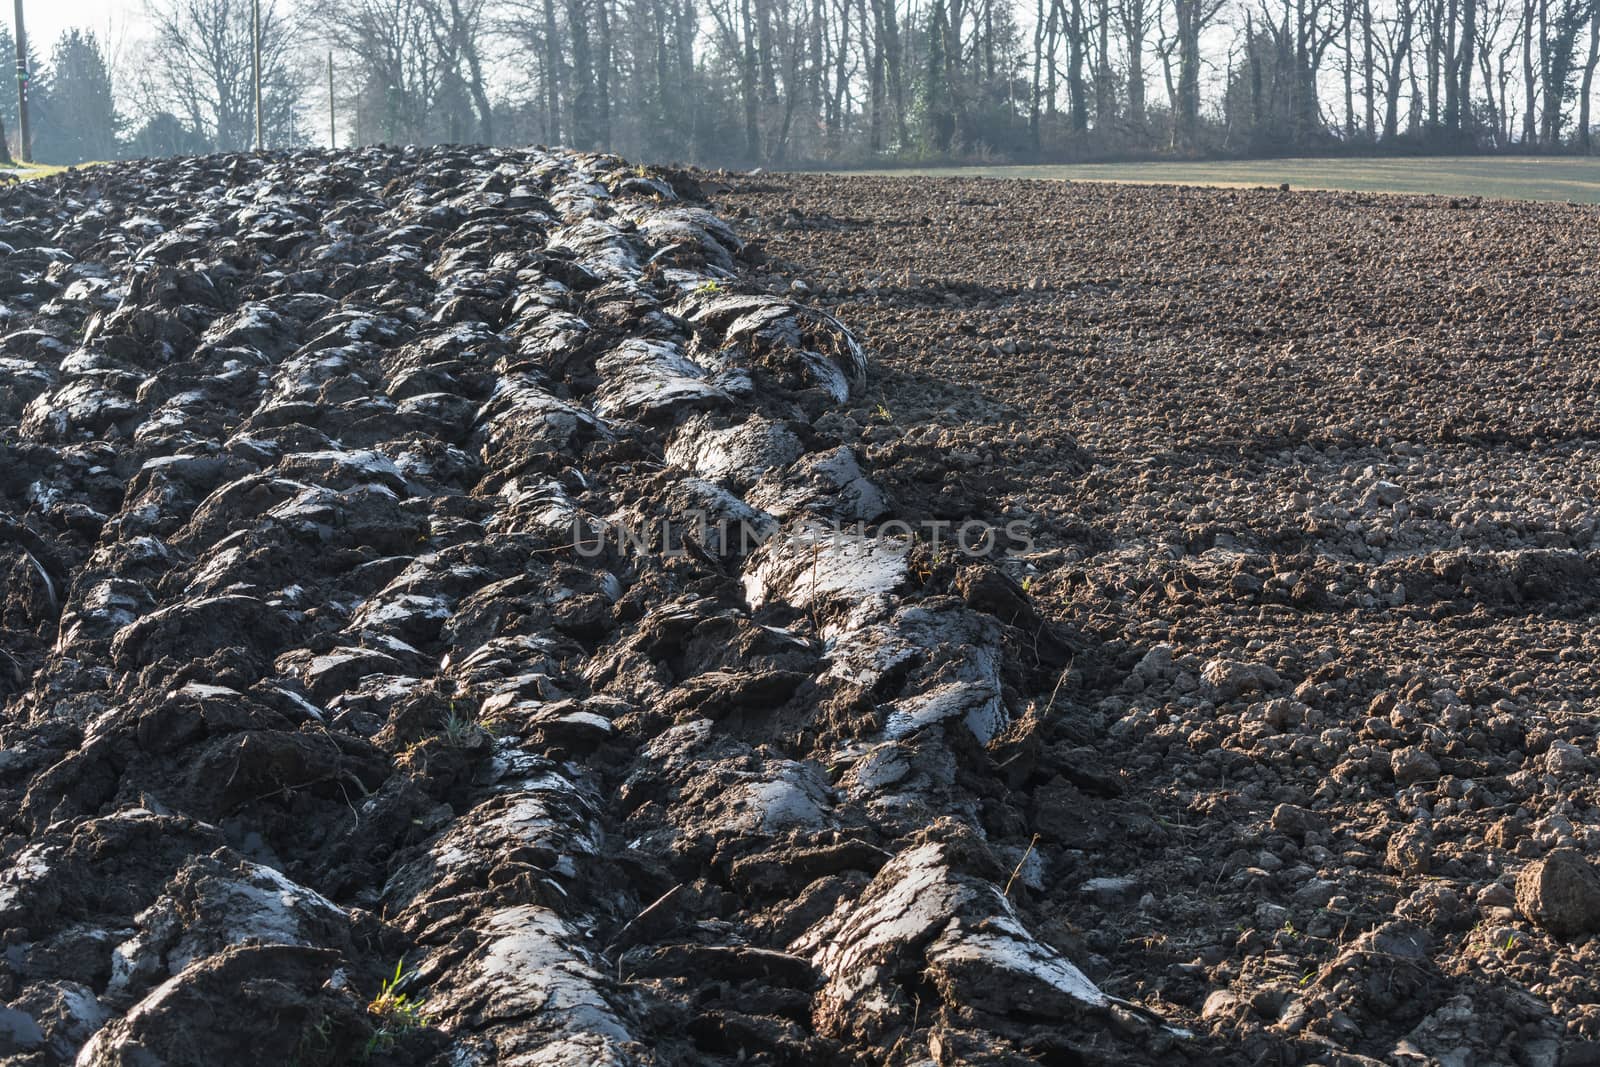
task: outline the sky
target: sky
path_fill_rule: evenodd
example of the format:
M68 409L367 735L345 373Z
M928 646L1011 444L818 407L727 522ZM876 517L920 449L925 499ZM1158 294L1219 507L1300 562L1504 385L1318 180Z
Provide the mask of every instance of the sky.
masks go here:
M48 56L51 47L62 31L74 27L92 29L103 38L113 51L137 37L143 18L143 0L23 0L26 24L31 43L41 55ZM13 21L14 0L3 0L0 4L0 16L9 26Z
M100 37L120 89L129 65L137 62L139 48L148 24L144 0L23 0L25 21L30 43L37 54L47 61L54 43L63 31L73 28L92 30ZM308 130L325 130L326 96L319 100L307 100ZM0 22L14 30L14 0L0 0ZM0 56L1 86L9 86L13 59ZM279 1L280 10L290 6Z
M93 31L99 37L116 82L136 55L146 22L144 0L22 0L29 43L34 54L47 64L55 42L64 31L75 28ZM15 0L0 0L0 23L15 32ZM10 90L14 58L0 56L0 70L4 70L6 86Z

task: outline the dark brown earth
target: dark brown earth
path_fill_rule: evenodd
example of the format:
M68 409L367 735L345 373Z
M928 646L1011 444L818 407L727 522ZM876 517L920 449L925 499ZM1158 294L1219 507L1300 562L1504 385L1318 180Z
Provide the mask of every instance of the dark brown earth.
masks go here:
M116 164L0 191L0 1059L6 1067L647 1065L1509 1064L1566 1067L1600 1061L1594 644L1595 211L1377 198L766 176L721 180L560 150L381 148Z
M1089 952L1061 922L1025 920L1018 903L1045 875L1026 808L1040 779L1077 826L1074 795L1115 795L1117 781L1081 743L1099 730L1049 714L1053 694L1109 681L1093 639L1044 619L998 550L959 554L888 535L891 522L980 518L986 506L960 459L908 442L868 478L845 408L867 385L868 359L841 323L806 303L753 290L754 250L702 204L695 177L602 156L539 149L362 149L114 164L0 192L0 1055L8 1067L255 1064L618 1065L1097 1062L1152 1062L1225 1050L1095 986L1073 962Z
M855 329L875 368L868 392L837 420L843 438L859 440L869 468L913 508L946 500L995 520L1026 519L1038 546L1005 566L1049 617L1093 639L1101 679L1074 672L1038 729L1059 746L1008 777L1014 822L991 829L1002 840L1036 840L1037 874L1014 889L1025 913L1108 991L1214 1040L1209 1056L1251 1063L1572 1064L1600 1062L1600 796L1596 496L1600 491L1600 212L1593 208L1428 198L989 181L771 175L730 180L714 202L764 246L766 287L807 294ZM931 444L953 469L920 484L904 453ZM1122 790L1090 789L1074 773L1103 776Z

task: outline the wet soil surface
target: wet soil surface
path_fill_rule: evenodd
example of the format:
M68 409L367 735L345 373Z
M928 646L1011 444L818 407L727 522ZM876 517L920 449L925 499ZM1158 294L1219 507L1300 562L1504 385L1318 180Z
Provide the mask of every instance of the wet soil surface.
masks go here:
M1001 564L1049 622L1082 638L1096 661L1035 710L1039 747L1002 767L987 834L991 849L1036 844L1011 893L1022 919L1076 962L1099 987L1197 1035L1165 1054L1234 1063L1573 1064L1600 1062L1600 753L1597 749L1600 423L1593 401L1600 341L1600 213L1593 208L1420 198L983 181L770 175L728 180L713 200L767 255L758 283L814 301L849 323L873 360L869 389L830 422L904 509L952 509L1031 528L1034 552ZM939 1061L931 1030L909 1037Z
M297 1064L1113 1063L1227 1055L1228 1048L1089 978L1111 958L1083 940L1090 915L1051 896L1103 872L1123 775L1096 751L1107 724L1072 703L1121 681L1089 630L1043 616L999 540L961 555L908 537L925 518L981 520L998 499L982 464L934 441L864 439L851 412L869 395L869 356L833 316L754 282L760 254L706 207L694 177L566 152L375 149L335 155L232 157L110 165L0 192L0 977L0 1058L21 1065Z
M1585 1063L1599 1058L1593 641L1595 213L1554 207L1019 184L689 175L560 151L376 150L113 165L0 192L0 1057L13 1064L662 1064Z

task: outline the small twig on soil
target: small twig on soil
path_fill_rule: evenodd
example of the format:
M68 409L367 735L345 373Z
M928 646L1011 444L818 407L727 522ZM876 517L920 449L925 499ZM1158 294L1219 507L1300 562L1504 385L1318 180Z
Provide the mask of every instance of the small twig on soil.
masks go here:
M1395 338L1373 347L1372 353L1384 352L1401 345L1415 340L1415 338L1406 336Z
M899 1050L901 1045L907 1042L915 1033L919 1025L921 1002L920 994L915 994L914 999L914 1012L913 1021L909 1029L900 1035L889 1051L888 1059L893 1060L895 1053Z
M1056 698L1070 675L1075 665L1075 655L1070 660L1061 673L1049 699L1044 706L1043 713L1047 715L1054 707Z
M359 813L350 798L348 792L345 788L344 782L342 778L334 780L354 818L354 829L359 830L361 821Z
M1032 838L1026 850L1008 879L1002 895L1009 898L1010 891L1022 868L1033 851L1040 836L1036 833Z
M668 890L638 912L634 917L624 924L603 951L607 952L618 948L619 973L621 954L630 946L626 943L642 922L648 922L652 917L666 909L685 888L684 883L677 883Z

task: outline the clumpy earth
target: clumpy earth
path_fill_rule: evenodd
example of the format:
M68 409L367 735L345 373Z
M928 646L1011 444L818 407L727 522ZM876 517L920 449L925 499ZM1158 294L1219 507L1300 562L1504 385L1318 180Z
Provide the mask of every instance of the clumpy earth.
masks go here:
M685 173L559 150L380 149L117 164L0 192L0 1063L23 1065L488 1064L1579 1064L1600 1061L1600 884L1593 656L1595 429L1590 400L1600 217L1593 210L1339 196Z
M1003 566L1048 620L1082 636L1096 659L1035 714L1041 747L1002 769L990 841L1034 842L1038 873L1012 887L1022 918L1054 940L1101 987L1201 1036L1180 1051L1237 1063L1574 1064L1600 1062L1600 787L1596 500L1600 487L1600 424L1593 393L1600 342L1600 214L1594 208L1423 198L984 181L770 175L726 180L714 200L766 254L759 283L815 301L850 324L874 361L869 387L834 423L903 507L1026 521L1038 544Z
M942 450L908 441L873 470L846 410L868 389L869 356L834 316L751 282L759 252L705 206L695 177L567 151L373 149L332 155L241 156L112 165L0 192L0 701L0 1058L17 1065L350 1064L519 1065L1136 1062L1225 1048L1092 981L1075 926L1031 899L1066 870L1034 844L1035 826L1090 825L1064 789L1104 798L1123 788L1084 746L1095 734L1053 704L1105 678L1095 640L1043 617L995 543L960 557L909 537L925 510L979 520L980 501L941 484ZM1068 809L1036 808L1036 778Z

